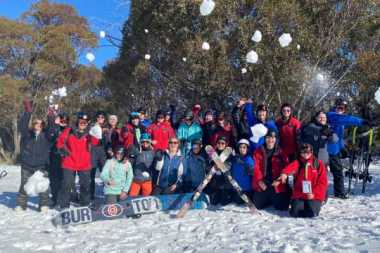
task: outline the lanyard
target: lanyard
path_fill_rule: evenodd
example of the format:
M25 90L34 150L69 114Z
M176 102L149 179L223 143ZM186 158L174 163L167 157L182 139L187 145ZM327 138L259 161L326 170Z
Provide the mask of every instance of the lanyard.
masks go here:
M309 179L308 178L308 170L309 164L307 161L305 168L305 180Z

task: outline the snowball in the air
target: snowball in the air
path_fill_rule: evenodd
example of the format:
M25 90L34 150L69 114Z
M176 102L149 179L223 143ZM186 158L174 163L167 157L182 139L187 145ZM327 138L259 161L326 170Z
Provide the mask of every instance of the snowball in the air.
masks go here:
M100 38L105 38L106 35L105 31L100 31L99 34Z
M316 78L317 80L322 82L323 81L325 80L325 76L321 73L318 73L316 76Z
M252 50L248 52L246 56L246 61L249 63L254 63L254 64L258 62L258 54L254 51Z
M206 16L212 13L212 12L215 7L215 2L212 0L203 0L203 1L200 6L200 12L202 16Z
M86 54L86 59L90 62L94 61L95 59L95 55L92 53L90 52Z
M145 59L148 60L152 57L151 56L150 54L145 54Z
M186 59L188 58L184 57L181 59L185 62L188 60Z
M378 89L375 93L375 99L379 105L380 103L380 88L378 88Z
M203 42L202 45L202 49L205 50L209 50L210 48L210 46L208 42Z
M146 34L150 32L149 31L148 29L144 29L144 31Z
M301 47L298 43L297 45L297 49L300 50L301 48Z
M259 42L262 40L262 35L261 31L257 30L256 30L251 39L253 41L258 43Z
M58 89L58 95L61 97L66 97L67 95L67 90L65 86L63 86L63 87Z
M285 47L290 46L288 45L292 42L292 38L290 34L289 33L286 33L282 34L279 38L279 42L281 46L281 47Z
M242 75L243 74L247 73L247 69L246 68L242 68L241 71Z

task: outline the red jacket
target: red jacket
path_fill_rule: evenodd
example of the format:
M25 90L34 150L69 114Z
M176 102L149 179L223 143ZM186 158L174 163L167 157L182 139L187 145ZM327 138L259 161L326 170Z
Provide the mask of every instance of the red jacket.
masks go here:
M233 141L232 136L232 125L228 123L226 123L223 127L219 125L217 125L215 132L211 137L209 141L211 146L212 146L215 148L216 148L218 139L222 136L226 138L227 140L227 144L228 146L232 146L235 145L231 142Z
M293 192L292 199L302 199L307 200L307 195L302 192L302 181L306 180L311 181L311 188L314 195L314 200L324 201L328 187L328 181L326 168L321 160L314 160L316 159L313 155L309 160L302 162L298 160L294 161L284 168L282 172L288 175L290 174L294 174L294 187ZM306 168L306 163L307 165L307 171Z
M175 133L173 129L168 122L165 122L161 124L157 122L152 124L148 127L147 131L151 136L154 150L164 150L168 149L168 146L169 138L175 137Z
M281 118L276 121L276 124L279 130L280 140L280 145L285 154L289 156L292 155L296 154L297 150L297 135L300 130L301 126L301 123L295 117L291 117L289 121L285 121Z
M259 181L264 180L266 175L267 165L267 156L265 152L265 149L262 145L260 148L256 149L253 155L255 163L254 172L252 179L252 184L253 190L257 192L261 192L262 190L259 185ZM279 148L277 148L272 157L272 179L275 180L279 177L284 167L289 164L288 158L283 151ZM276 193L283 192L287 192L288 188L286 184L281 184L274 188Z
M128 123L122 127L121 132L122 145L127 149L132 145L139 146L139 142L136 138L135 128L132 124ZM136 127L140 129L140 133L141 135L144 131L143 127L141 126Z
M68 155L63 157L61 163L62 168L74 171L86 171L92 168L91 158L91 154L90 150L92 145L98 145L99 140L92 136L87 133L83 134L79 139L78 134L70 128L65 128L58 138L56 145L57 149L60 150L64 149Z

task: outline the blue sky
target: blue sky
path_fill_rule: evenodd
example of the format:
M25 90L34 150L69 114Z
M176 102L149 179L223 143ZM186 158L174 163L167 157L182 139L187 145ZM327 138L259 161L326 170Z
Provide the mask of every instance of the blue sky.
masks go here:
M81 16L83 16L87 18L93 31L97 34L102 30L107 31L105 32L117 38L121 38L120 30L124 21L128 19L130 7L130 0L51 0L51 2L65 3L75 7ZM0 0L0 16L4 16L12 19L16 19L29 8L31 4L38 2L35 0ZM94 63L98 68L102 68L108 60L110 60L116 57L118 52L118 48L107 46L102 46L92 51L96 57ZM110 45L107 41L103 39L99 39L99 45ZM79 61L88 65L88 61L83 57Z

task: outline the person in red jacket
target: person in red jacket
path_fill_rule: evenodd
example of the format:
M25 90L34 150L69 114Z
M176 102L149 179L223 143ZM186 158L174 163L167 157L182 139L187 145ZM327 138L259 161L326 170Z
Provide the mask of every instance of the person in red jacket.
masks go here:
M139 119L140 115L138 112L132 112L130 115L130 121L124 125L121 131L121 136L123 145L126 150L133 146L138 149L140 145L140 140L141 136L145 131L145 127L141 124L140 117Z
M216 127L213 134L210 139L210 145L214 147L215 149L217 146L217 142L220 137L224 137L227 140L228 146L233 147L235 146L233 141L232 128L232 124L229 123L224 112L219 112L218 116L217 117Z
M273 130L269 130L266 136L264 145L255 150L254 155L255 166L252 181L253 191L254 189L253 202L259 210L273 205L276 210L289 210L290 192L286 183L281 183L276 186L272 186L272 184L280 175L284 167L289 163L287 156L277 144L277 133Z
M92 166L91 157L91 146L98 144L99 140L89 134L88 129L88 116L84 113L78 113L77 118L77 128L66 128L59 136L56 145L57 148L62 157L63 180L58 202L59 208L63 209L69 207L71 192L74 192L75 188L75 177L77 173L79 175L80 193L80 205L85 206L90 205L90 198L91 170Z
M318 216L323 202L325 201L328 184L327 171L322 161L317 159L313 154L313 147L309 144L302 144L299 150L299 154L298 159L294 161L284 168L279 178L272 184L277 185L286 182L287 177L292 174L294 177L294 184L291 204L290 215L293 217L313 217Z
M164 111L158 110L156 114L156 121L148 127L147 132L151 135L152 139L152 144L155 151L158 150L164 150L168 149L169 143L169 139L175 137L175 133L173 129L169 124L165 123L165 116L163 112Z
M280 146L284 152L288 157L290 161L296 160L297 144L297 136L299 133L301 127L301 123L292 115L293 112L291 104L285 103L281 107L281 118L277 119L276 124L279 130L280 140Z

